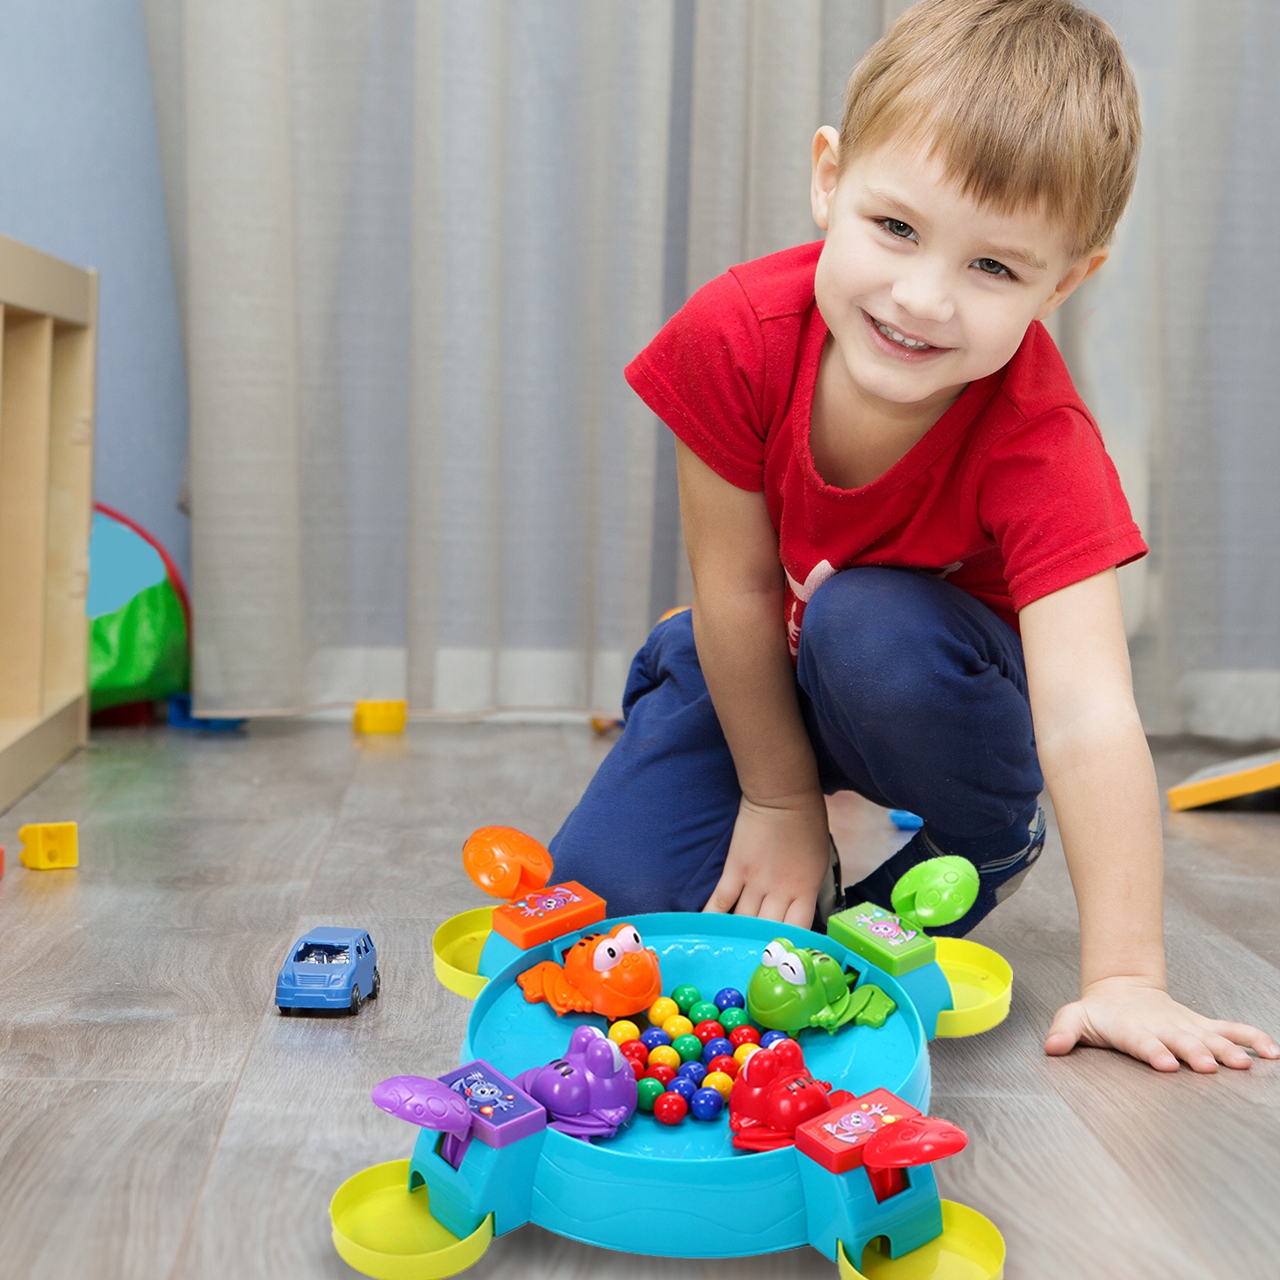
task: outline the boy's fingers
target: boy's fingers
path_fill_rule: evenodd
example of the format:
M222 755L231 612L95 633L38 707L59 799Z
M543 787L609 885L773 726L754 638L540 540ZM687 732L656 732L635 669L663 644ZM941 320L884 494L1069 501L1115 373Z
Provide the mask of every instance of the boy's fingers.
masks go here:
M1077 1005L1072 1004L1063 1007L1056 1014L1044 1044L1045 1053L1051 1056L1061 1056L1070 1052L1080 1040L1083 1030L1083 1018Z
M813 922L816 899L812 900L797 898L791 902L783 917L784 922L804 928L810 927Z
M730 875L726 873L717 884L703 909L704 912L729 913L733 910L743 886L740 877Z
M1196 1073L1209 1074L1217 1072L1218 1068L1217 1060L1201 1038L1192 1032L1180 1029L1171 1029L1161 1037L1168 1049L1189 1065Z
M1216 1021L1212 1023L1213 1031L1238 1045L1251 1048L1261 1056L1274 1059L1280 1057L1280 1049L1268 1034L1250 1025L1231 1022Z
M1252 1060L1246 1051L1226 1037L1209 1031L1203 1038L1206 1048L1224 1065L1234 1069L1250 1069Z
M1166 1072L1176 1072L1179 1068L1179 1059L1172 1047L1154 1034L1144 1032L1131 1045L1125 1046L1116 1045L1132 1056L1147 1063L1156 1070Z

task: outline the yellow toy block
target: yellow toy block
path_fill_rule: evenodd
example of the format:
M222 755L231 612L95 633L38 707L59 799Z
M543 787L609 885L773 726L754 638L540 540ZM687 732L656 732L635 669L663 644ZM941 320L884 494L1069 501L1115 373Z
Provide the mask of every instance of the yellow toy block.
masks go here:
M366 734L390 734L403 732L407 721L407 702L403 700L387 700L383 701L356 701L352 728L355 732Z
M22 845L20 852L20 861L26 867L40 870L78 867L78 828L75 822L29 824L24 826L18 832Z

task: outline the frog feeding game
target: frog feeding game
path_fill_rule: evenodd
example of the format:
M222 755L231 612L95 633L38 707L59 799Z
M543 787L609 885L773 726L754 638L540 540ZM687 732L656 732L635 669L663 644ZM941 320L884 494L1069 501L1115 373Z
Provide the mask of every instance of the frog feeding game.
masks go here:
M535 841L509 828L484 828L468 840L463 861L479 886L517 906L516 919L536 927L497 929L480 910L446 922L435 934L436 972L446 986L475 999L458 1069L436 1079L399 1075L374 1087L373 1102L417 1130L411 1156L356 1173L336 1192L330 1208L336 1249L356 1270L389 1280L432 1280L462 1271L482 1256L492 1238L529 1223L602 1248L689 1258L749 1256L811 1245L835 1263L843 1277L987 1280L1003 1275L1004 1241L987 1218L939 1197L931 1163L959 1151L968 1140L957 1126L929 1115L929 1041L936 1034L972 1034L995 1025L1008 1010L1010 974L1002 958L972 942L928 937L925 930L958 919L973 901L966 867L915 868L890 912L867 902L833 917L828 936L769 921L729 915L652 914L608 922L605 904L582 885L546 886L552 861Z

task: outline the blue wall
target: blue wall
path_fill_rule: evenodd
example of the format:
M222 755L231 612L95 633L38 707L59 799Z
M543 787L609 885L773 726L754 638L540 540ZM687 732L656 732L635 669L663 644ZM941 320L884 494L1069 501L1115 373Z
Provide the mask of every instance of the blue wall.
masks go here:
M184 363L166 217L146 35L140 0L0 0L0 232L100 273L95 496L139 521L166 545L185 572L189 565L189 521L176 509L187 446L187 400Z

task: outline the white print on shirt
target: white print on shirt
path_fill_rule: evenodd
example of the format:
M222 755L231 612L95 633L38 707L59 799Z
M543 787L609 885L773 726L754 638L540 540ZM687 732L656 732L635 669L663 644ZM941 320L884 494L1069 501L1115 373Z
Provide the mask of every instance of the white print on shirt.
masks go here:
M798 583L784 567L788 584L795 598L792 604L787 621L787 629L790 652L793 657L797 656L800 631L800 618L804 607L821 585L835 575L836 571L828 560L824 559L814 566L807 576L803 584Z
M945 579L963 566L964 561L956 561L940 569L931 572L941 579Z

